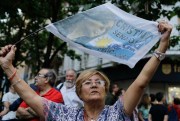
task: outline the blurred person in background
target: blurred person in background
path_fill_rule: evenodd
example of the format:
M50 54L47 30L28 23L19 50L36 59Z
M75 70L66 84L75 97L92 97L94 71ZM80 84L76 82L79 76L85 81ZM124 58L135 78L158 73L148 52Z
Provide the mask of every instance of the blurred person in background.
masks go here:
M0 120L5 121L17 121L16 114L16 112L12 111L9 110L10 105L17 99L19 98L18 94L17 94L12 85L11 85L9 89L9 92L5 93L3 96L2 100L4 107L4 108L0 113L0 117L2 117L2 119Z
M69 105L75 107L83 107L83 103L79 98L76 93L76 84L75 86L76 80L77 75L75 71L76 70L70 69L69 68L66 72L66 79L64 83L60 83L57 87L57 88L62 94L64 102L65 105Z
M112 83L114 84L110 85L110 89L106 97L105 104L108 105L112 105L117 101L119 97L117 93L118 93L119 89L119 87L117 83Z
M141 99L140 103L138 107L138 116L140 121L148 121L148 117L151 104L150 103L150 99L149 95L145 93L145 95L144 93Z
M149 116L149 121L168 121L168 109L165 105L164 103L166 103L166 100L163 92L160 92L156 93L156 96L157 104L152 105L151 109L150 107Z
M9 107L9 110L12 111L16 111L21 103L23 102L23 99L19 97L19 98L14 101ZM33 84L28 85L35 91L39 90L38 89L37 86L36 86Z
M169 121L176 121L174 120L180 121L180 98L176 97L173 99L173 104L170 104L168 107L168 111Z
M151 106L157 103L155 94L151 93L150 96L150 98Z

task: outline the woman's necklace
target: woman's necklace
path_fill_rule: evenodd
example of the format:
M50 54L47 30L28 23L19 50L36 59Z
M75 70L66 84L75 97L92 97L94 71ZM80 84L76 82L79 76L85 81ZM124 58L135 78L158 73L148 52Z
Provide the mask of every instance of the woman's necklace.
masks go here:
M84 121L96 121L95 118L93 118L87 115L86 111L84 111Z
M92 117L90 120L91 121L95 121Z

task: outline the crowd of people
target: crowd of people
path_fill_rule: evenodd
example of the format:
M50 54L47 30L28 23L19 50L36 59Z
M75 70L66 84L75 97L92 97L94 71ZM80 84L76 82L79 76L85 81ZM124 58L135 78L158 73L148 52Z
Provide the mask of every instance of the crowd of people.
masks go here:
M140 101L134 111L132 116L131 117L131 121L180 121L180 98L178 97L174 97L174 100L168 104L165 96L163 92L158 92L155 94L151 93L151 94L144 93L142 96ZM116 83L112 83L110 87L109 93L107 94L105 102L106 105L113 105L118 99L122 99L124 92L125 94L125 89L118 87L120 86Z
M8 102L9 105L4 104L5 107L3 111L1 112L2 120L7 121L19 120L34 121L42 120L51 121L118 121L129 121L133 120L137 121L138 118L145 121L147 120L147 111L143 111L148 109L149 113L148 118L154 121L154 115L157 108L160 108L159 104L163 104L164 95L161 93L156 95L157 102L153 102L153 105L146 104L147 99L148 101L147 95L144 94L144 90L150 81L156 71L159 64L160 64L161 60L157 54L161 55L165 53L169 45L169 38L172 30L172 26L166 22L163 21L158 24L158 29L162 34L158 47L155 51L156 55L151 57L142 70L138 76L133 82L126 90L119 88L118 84L113 84L109 91L110 81L105 74L99 71L95 70L86 70L80 73L78 78L76 72L72 69L66 71L66 78L65 82L60 84L56 87L53 87L56 80L56 75L54 71L50 69L43 68L39 72L35 78L35 85L37 88L33 89L22 79L20 77L16 68L12 64L16 49L15 45L8 45L1 48L0 53L0 65L3 70L6 74L11 84L15 91L15 94L19 94L14 100L4 100L4 102ZM3 119L5 115L11 112L9 107L19 96L21 99L21 103L18 103L17 109L12 111L15 113L15 117L7 119ZM142 99L142 104L138 107L140 99ZM166 119L167 110L164 109ZM145 117L143 112L146 112ZM177 104L173 104L173 106Z
M168 104L166 100L166 98L163 92L158 92L155 94L151 94L149 95L145 93L142 97L140 102L138 106L138 116L140 121L179 121L180 119L180 98L175 96L173 102Z

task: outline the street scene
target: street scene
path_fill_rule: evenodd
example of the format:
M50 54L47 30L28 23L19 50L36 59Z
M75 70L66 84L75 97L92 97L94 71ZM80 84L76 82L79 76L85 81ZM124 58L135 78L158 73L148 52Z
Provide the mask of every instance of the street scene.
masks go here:
M7 1L0 1L0 90L0 121L101 121L180 121L180 20L180 3L178 0L166 1L157 1L114 0L69 0L65 1L55 0L33 1L23 1L19 0L15 1L5 0Z

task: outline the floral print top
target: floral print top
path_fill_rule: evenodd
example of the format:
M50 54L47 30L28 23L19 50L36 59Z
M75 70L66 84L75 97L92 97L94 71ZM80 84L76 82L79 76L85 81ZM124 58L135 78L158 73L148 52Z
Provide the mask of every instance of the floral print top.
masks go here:
M84 121L84 108L78 108L65 105L53 102L48 100L44 98L41 99L43 99L44 113L45 117L45 121ZM122 103L119 99L113 106L109 106L105 105L104 109L102 111L99 116L97 121L131 121L129 116L126 115L123 110L124 108Z

